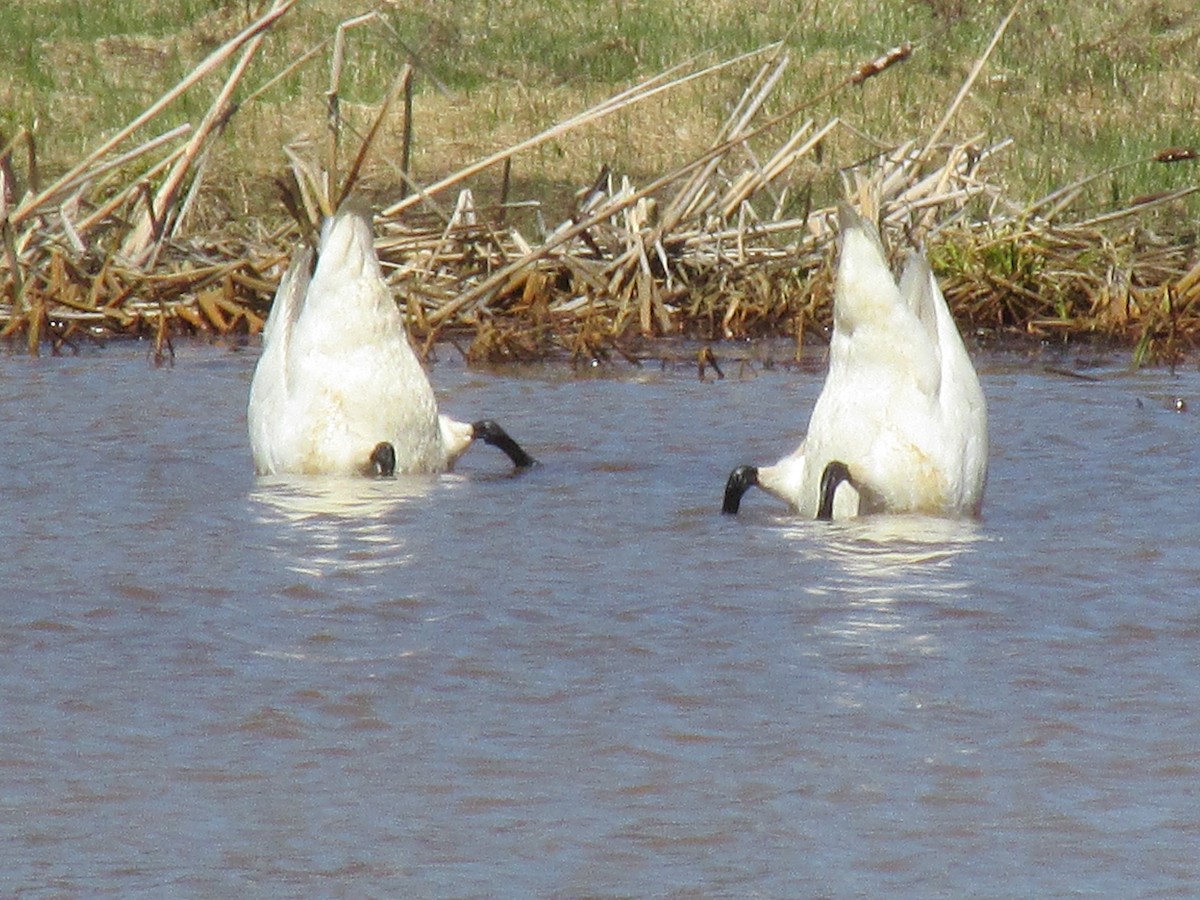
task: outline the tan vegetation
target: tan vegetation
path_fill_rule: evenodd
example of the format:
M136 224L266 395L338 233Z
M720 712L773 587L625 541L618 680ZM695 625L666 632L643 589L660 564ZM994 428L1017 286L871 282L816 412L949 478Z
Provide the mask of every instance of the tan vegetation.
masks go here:
M635 340L679 336L820 335L828 325L831 205L845 192L876 207L897 245L924 241L964 332L1070 341L1088 337L1131 347L1136 361L1179 363L1200 339L1200 262L1197 261L1195 152L1182 138L1200 107L1200 80L1189 47L1200 37L1200 15L1190 3L1139 2L1117 16L1095 5L1025 3L1005 28L996 27L1010 10L983 3L968 23L965 4L927 2L924 13L892 21L891 40L851 48L831 40L869 22L867 3L810 3L807 21L781 24L781 2L738 4L745 39L769 35L785 38L739 50L691 55L685 42L669 60L658 31L614 28L611 35L528 55L498 54L475 85L451 85L430 62L433 54L454 56L465 71L472 46L507 35L511 48L533 39L521 28L566 26L607 35L605 20L583 20L577 5L452 3L417 7L426 19L404 18L397 3L349 20L335 20L335 3L279 1L253 15L243 4L195 3L188 23L163 33L119 33L93 40L50 40L42 49L57 71L70 72L43 101L48 123L5 122L0 136L0 334L34 352L116 334L153 338L161 355L174 335L254 333L261 327L281 264L347 184L380 209L379 246L419 342L460 334L473 360L520 359L565 353L576 360L636 353ZM723 4L668 4L678 34L715 35L714 44L734 46ZM36 93L29 85L0 82L0 95L19 107ZM576 76L622 60L637 78ZM119 121L91 81L136 110ZM798 44L795 31L825 23L830 34ZM1074 55L1060 60L1036 43L1069 44ZM623 21L660 6L622 3Z

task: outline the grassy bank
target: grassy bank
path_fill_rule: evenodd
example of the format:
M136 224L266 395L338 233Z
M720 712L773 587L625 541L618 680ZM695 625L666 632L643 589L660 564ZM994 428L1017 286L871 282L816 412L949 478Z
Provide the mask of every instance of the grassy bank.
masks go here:
M298 237L278 190L297 170L347 172L365 135L379 122L356 185L383 209L384 246L421 338L464 329L479 359L570 350L577 355L617 352L628 334L724 337L770 333L816 334L825 326L829 246L824 211L842 195L847 170L868 181L896 171L903 186L879 197L898 238L923 237L964 327L1053 337L1099 336L1134 347L1141 359L1180 359L1194 344L1196 238L1198 165L1163 151L1194 146L1200 113L1200 13L1189 0L1141 0L1112 9L1095 3L1025 1L973 80L968 78L1010 5L997 3L739 2L459 2L391 4L344 31L344 65L338 73L332 59L345 4L300 2L264 28L242 73L230 78L240 47L40 207L22 206L166 93L264 10L208 0L177 3L25 1L8 13L11 38L0 45L0 143L5 159L7 238L0 284L7 333L36 349L47 339L84 340L91 329L148 331L161 339L190 330L254 330L265 309L278 262ZM689 73L767 46L767 51L572 125L419 203L397 208L413 185L430 185L682 62ZM737 142L677 179L664 178L712 149L760 71L775 79ZM794 133L801 144L818 131L822 138L741 198L730 187L755 176ZM170 192L162 189L175 161L153 166L202 132L208 111L216 119ZM910 190L933 171L953 175L914 212ZM547 250L558 222L569 216L597 221ZM904 60L854 84L854 76L899 46ZM702 183L666 229L658 219L702 176ZM585 207L577 196L604 166L611 173ZM327 112L332 83L340 117L335 157ZM176 127L192 129L126 160L121 157ZM659 180L650 209L621 199ZM395 78L411 63L410 117ZM803 109L763 134L748 134L776 114ZM621 259L637 243L645 252L631 264ZM228 77L230 102L212 105ZM317 214L312 196L300 219Z

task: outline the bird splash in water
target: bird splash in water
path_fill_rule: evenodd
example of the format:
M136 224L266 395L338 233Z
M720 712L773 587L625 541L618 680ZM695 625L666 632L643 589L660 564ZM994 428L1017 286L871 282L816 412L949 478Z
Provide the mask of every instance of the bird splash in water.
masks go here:
M888 265L877 229L847 205L840 212L841 246L833 299L833 331L829 347L829 373L811 414L807 435L795 452L769 467L740 466L730 474L726 487L722 512L736 515L745 492L754 484L781 499L804 517L828 519L875 513L917 513L944 516L974 516L980 512L986 480L988 447L986 406L978 378L940 290L924 257L911 253L898 286Z
M350 200L324 223L314 266L311 247L297 251L279 285L263 334L263 349L253 377L248 408L249 437L258 474L356 474L437 473L450 470L475 438L503 450L519 470L536 463L502 428L490 419L468 424L439 415L432 387L408 339L402 316L384 279L374 247L369 211Z

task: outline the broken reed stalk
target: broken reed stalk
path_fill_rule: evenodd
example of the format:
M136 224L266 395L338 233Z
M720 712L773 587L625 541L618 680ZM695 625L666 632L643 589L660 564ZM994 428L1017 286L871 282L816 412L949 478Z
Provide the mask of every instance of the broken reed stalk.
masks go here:
M912 54L906 43L858 67L824 94L756 124L788 62L778 45L682 75L678 66L423 189L419 186L384 211L384 238L378 245L386 270L404 296L415 340L427 345L449 328L474 334L466 353L471 360L527 358L559 352L574 360L636 357L626 345L630 333L718 338L762 334L792 334L796 342L828 325L831 232L827 209L814 209L809 196L803 214L782 221L784 193L774 187L844 122L801 121L771 150L750 143L835 92L880 75ZM978 327L1043 336L1102 331L1136 342L1138 360L1171 359L1200 339L1200 268L1187 245L1141 249L1129 259L1137 234L1102 231L1117 219L1177 200L1195 188L1169 194L1071 226L1051 221L1068 195L1055 196L1020 215L1005 213L1000 191L980 174L981 167L1010 141L981 147L982 136L945 146L941 139L1012 16L1010 12L931 136L889 150L846 172L847 187L876 205L886 233L939 234L934 261L964 331ZM186 143L96 204L97 180L186 135L172 131L112 160L106 150L68 179L32 197L41 204L20 231L3 222L4 271L0 281L0 336L24 335L30 353L48 341L55 350L91 332L145 334L166 361L173 331L256 333L292 239L285 229L258 247L192 239L191 251L161 243L199 190L204 160L232 107L232 94L256 45L249 38L224 88ZM640 189L605 170L569 219L539 242L529 241L499 215L477 208L468 188L449 211L438 206L436 195L529 148L693 79L767 52L708 150ZM398 75L340 183L336 156L323 168L299 147L288 147L307 230L351 192L398 92L411 99L411 70L407 65ZM156 235L143 268L104 259L98 269L69 261L95 227L143 197L142 221ZM967 226L968 203L980 196L992 203L993 217L984 225ZM403 223L399 216L420 202L437 215L432 224ZM1171 148L1154 156L1162 162L1197 158L1191 148ZM1082 259L1096 246L1109 260L1107 274ZM331 68L329 103L336 113L339 61ZM187 171L194 175L181 209L178 200ZM652 196L661 202L657 220L650 211ZM717 372L715 354L701 363ZM165 272L159 249L171 253Z
M1013 6L994 32L989 43L974 65L971 71L943 116L927 140L918 158L922 160L941 139L954 116L970 92L975 82L1015 16L1021 4L1021 0L1016 0Z
M28 182L32 190L36 190L39 183L36 148L32 131L22 125L0 152L0 220L7 221L17 193L17 183L12 161L12 153L18 143L24 143L26 150L26 171L28 175Z
M173 209L183 182L192 171L197 158L213 133L224 126L232 109L232 96L261 45L265 35L261 30L250 38L225 83L161 186L149 202L145 215L121 245L120 255L135 265L144 266L156 255L163 239L170 235Z
M755 84L758 88L752 93L747 90L720 131L714 146L728 145L731 151L736 145L745 148L748 156L753 158L746 142L738 139L750 128L751 122L764 105L788 66L789 56L783 54L761 69ZM667 206L661 218L661 229L665 232L673 230L683 218L691 213L702 190L708 183L725 154L721 153L712 157L703 165L693 170L691 176Z
M411 98L412 65L406 63L387 94L367 134L363 139L336 198L335 209L351 194L357 182L368 154L395 98L402 93Z
M276 0L269 10L211 54L174 87L162 96L131 122L103 143L44 190L22 202L11 217L12 225L18 226L49 203L91 177L91 167L155 117L180 96L222 64L249 40L268 29L295 4L296 0Z
M505 283L524 266L538 261L601 222L722 156L734 147L744 143L772 129L820 101L851 85L861 83L862 78L857 70L833 87L819 95L770 118L757 126L715 145L705 152L632 194L603 208L570 227L557 231L526 259L513 262L444 306L433 318L434 324L459 314ZM496 155L468 169L474 174L506 156L512 155L515 150ZM456 174L433 186L438 189L463 180ZM663 230L660 226L644 239L651 243L661 239ZM385 217L404 204L397 204L383 211ZM634 249L632 257L627 252L625 263L639 252ZM895 57L896 61L907 58L907 53ZM883 71L885 67L871 73L875 75ZM748 58L754 54L747 54L739 59ZM768 47L757 52L772 49Z
M779 46L769 45L676 78L672 76L686 68L687 63L679 64L608 99L511 147L492 154L384 209L380 215L385 218L394 218L427 197L431 197L513 156L536 147L583 125L595 122L622 109L704 77L724 70Z
M327 123L329 142L326 160L326 175L328 182L324 187L323 196L327 199L333 197L335 193L334 186L338 184L338 161L341 132L340 96L341 80L344 65L346 36L349 31L375 21L378 17L378 11L374 10L359 16L353 17L342 22L337 26L333 45L333 54L330 69L330 84L326 93ZM323 210L325 215L332 215L333 209ZM385 109L388 104L390 100L385 102Z
M1124 209L1114 210L1082 221L1076 224L1077 228L1089 228L1137 215L1151 208L1175 202L1200 191L1200 186L1191 186L1143 200L1137 200L1130 206Z

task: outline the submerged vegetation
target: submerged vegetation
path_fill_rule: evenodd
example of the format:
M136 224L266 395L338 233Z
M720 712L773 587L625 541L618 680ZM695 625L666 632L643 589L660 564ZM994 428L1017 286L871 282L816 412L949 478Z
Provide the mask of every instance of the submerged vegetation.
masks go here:
M663 3L568 4L545 0L387 5L341 20L332 2L279 0L260 9L218 2L89 4L43 0L19 6L0 59L17 77L0 84L0 333L35 354L127 333L149 337L162 359L176 335L257 333L291 249L352 189L376 204L379 249L419 346L453 335L473 360L634 356L640 339L684 336L707 341L768 335L821 336L828 327L834 207L848 195L901 241L924 243L961 328L978 339L1098 340L1129 349L1136 363L1181 363L1200 345L1199 162L1193 127L1200 115L1200 72L1193 61L1200 16L1191 2L1140 0L1115 12L1079 2L869 4L860 0L811 2L798 18L793 3Z

